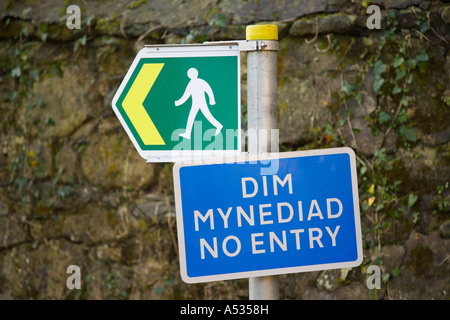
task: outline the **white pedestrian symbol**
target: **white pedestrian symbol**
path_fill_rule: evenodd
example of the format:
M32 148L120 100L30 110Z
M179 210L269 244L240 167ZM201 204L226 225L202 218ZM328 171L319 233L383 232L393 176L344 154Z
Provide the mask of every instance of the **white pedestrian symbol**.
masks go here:
M186 100L192 95L192 106L189 114L185 133L180 134L178 135L190 140L192 127L196 116L200 109L206 118L212 125L216 127L215 135L217 135L221 130L223 126L212 115L208 107L205 96L205 92L208 96L210 105L215 105L215 101L213 92L211 88L207 82L202 79L198 78L198 71L194 68L190 68L187 73L188 77L191 79L189 82L183 95L179 100L175 101L175 106L178 106L186 102Z

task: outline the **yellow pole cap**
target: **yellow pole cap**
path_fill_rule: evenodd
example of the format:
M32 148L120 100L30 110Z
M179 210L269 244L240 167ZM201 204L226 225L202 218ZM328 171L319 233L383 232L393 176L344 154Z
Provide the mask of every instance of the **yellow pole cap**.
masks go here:
M278 40L278 29L277 25L251 25L246 27L246 40Z

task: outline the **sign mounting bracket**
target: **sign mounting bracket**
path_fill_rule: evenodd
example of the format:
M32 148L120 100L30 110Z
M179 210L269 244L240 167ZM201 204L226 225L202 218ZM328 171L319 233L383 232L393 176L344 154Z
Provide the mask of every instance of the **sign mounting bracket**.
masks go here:
M209 41L202 43L205 45L238 45L241 52L258 51L266 50L269 51L278 51L279 47L278 41L270 40L232 40L230 41Z

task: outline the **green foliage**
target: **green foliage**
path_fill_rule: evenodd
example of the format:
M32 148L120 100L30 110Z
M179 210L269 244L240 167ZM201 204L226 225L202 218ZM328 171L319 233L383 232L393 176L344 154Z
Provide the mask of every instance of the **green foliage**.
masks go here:
M445 212L450 210L450 201L449 199L445 197L444 192L449 188L449 184L448 182L443 186L441 185L437 186L438 199L434 201L432 205L433 209L434 207L433 214L436 215L440 213Z
M206 17L207 24L197 28L191 28L189 32L182 41L183 44L192 43L201 43L207 41L214 41L214 34L219 31L226 28L228 24L226 17L222 13L218 12L215 15L216 10L212 10L211 15L215 14L214 17L212 18Z
M215 18L211 20L210 20L208 24L211 26L214 26L220 28L224 28L227 26L227 22L226 18L223 14L219 13L215 16Z
M107 299L110 300L124 300L128 299L128 294L127 290L121 290L118 281L119 280L121 275L119 271L116 271L115 273L109 274L106 275L103 282L103 285L107 292Z
M418 52L413 48L409 34L401 34L399 29L395 11L387 11L386 15L387 19L386 23L387 27L380 40L375 55L366 57L368 71L372 68L375 78L373 88L378 98L379 107L372 117L368 119L375 135L382 133L385 141L388 134L394 130L397 134L397 146L408 148L417 141L416 131L412 125L407 110L414 107L413 103L417 100L413 92L417 92L417 86L414 82L418 72L422 73L426 72L426 68L431 58L429 53L423 48ZM418 20L423 24L423 18L418 15ZM387 109L392 104L397 107Z
M349 126L354 136L359 132L351 127L351 113L349 109L350 102L361 106L363 82L369 74L373 74L373 84L372 88L376 98L376 108L366 118L367 124L375 138L381 137L381 146L372 156L357 154L357 162L361 213L370 223L364 232L364 239L367 246L381 248L383 240L388 232L393 232L395 221L406 220L406 215L412 216L412 226L419 222L420 217L418 207L420 195L412 190L406 191L402 177L394 170L398 170L398 161L397 152L401 149L410 150L417 142L418 138L413 120L417 92L421 90L417 80L427 71L427 67L433 56L426 49L425 45L419 49L412 45L411 36L406 30L400 30L395 10L386 11L386 26L372 48L366 48L359 57L365 61L365 65L352 81L345 80L341 69L342 84L339 92L334 94L338 106L344 107L343 118L333 125L329 123L322 132L332 136L332 140L345 142L341 134L330 135L334 132L340 132L340 127ZM426 32L427 21L425 17L418 15L416 24L421 32ZM436 203L436 212L448 207L445 198L441 197ZM382 277L387 281L398 274L398 269ZM389 134L389 145L387 142Z
M62 172L61 168L55 176L59 177L52 182L48 191L42 185L52 170L52 164L45 152L46 147L42 147L36 144L35 138L31 132L30 126L42 123L46 126L55 126L55 121L50 114L46 114L46 105L42 100L35 97L32 90L35 83L49 75L64 76L60 62L50 60L48 65L37 65L33 58L37 46L35 42L30 41L30 31L28 27L23 27L18 34L7 42L6 50L11 53L0 61L0 73L8 76L14 81L5 82L3 99L0 108L0 113L3 117L0 121L0 127L8 139L9 151L9 189L11 193L17 200L19 211L27 219L31 219L37 216L41 218L53 217L53 209L62 203L66 202L72 194L72 185L57 183ZM43 42L47 41L48 25L44 22L39 25L34 35ZM50 192L51 196L46 196L46 200L41 200L46 192ZM41 210L44 206L46 210Z

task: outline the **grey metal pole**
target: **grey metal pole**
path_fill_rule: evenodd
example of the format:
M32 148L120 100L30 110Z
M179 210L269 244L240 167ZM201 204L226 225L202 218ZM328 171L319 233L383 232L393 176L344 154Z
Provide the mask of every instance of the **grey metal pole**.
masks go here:
M249 154L259 154L273 152L278 152L278 141L274 146L271 137L271 129L277 129L277 69L278 31L276 26L270 25L263 25L259 26L248 26L246 32L247 41L255 41L256 51L248 51L247 56L247 101L248 123L248 150ZM279 281L278 276L264 276L249 278L249 300L279 300Z
M249 148L248 150L250 154L260 154L268 152L276 152L279 150L272 150L270 141L270 134L272 129L277 129L277 51L262 50L260 51L249 51L247 54L247 101L248 123L248 130L252 133L257 133L249 135ZM263 46L266 43L262 42ZM279 146L272 146L278 148Z

